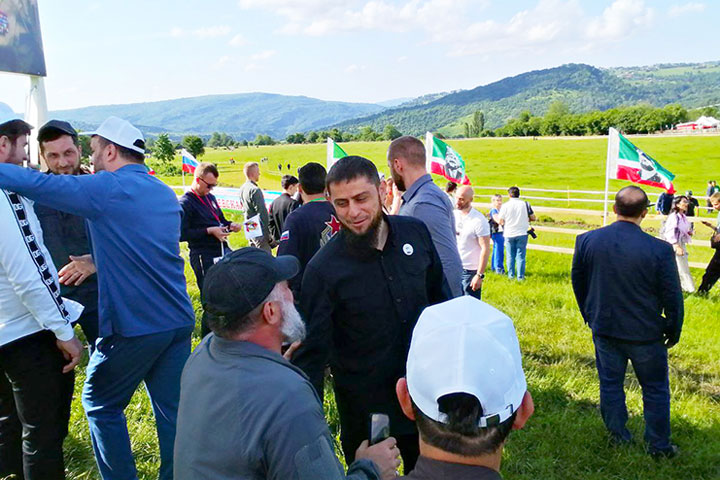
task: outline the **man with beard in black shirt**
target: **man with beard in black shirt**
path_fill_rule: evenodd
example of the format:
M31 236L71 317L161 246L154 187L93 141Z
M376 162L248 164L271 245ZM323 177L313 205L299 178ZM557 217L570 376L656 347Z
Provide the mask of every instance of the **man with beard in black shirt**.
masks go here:
M409 217L383 215L381 206L382 190L376 166L364 157L348 156L334 164L326 177L326 188L343 228L315 255L307 266L303 278L300 304L306 320L308 333L306 339L294 357L294 363L304 370L322 398L324 370L329 362L334 378L335 396L340 417L342 445L347 463L353 461L353 453L366 437L371 413L384 413L390 418L390 434L398 440L406 471L412 470L418 455L418 440L416 426L404 416L395 397L395 382L405 374L405 365L413 328L424 307L452 298L444 277L442 265L427 228L420 220Z
M289 284L295 298L299 299L302 279L305 267L318 250L328 242L340 229L341 225L335 214L335 210L325 195L326 170L320 163L311 162L298 169L299 183L299 190L303 200L303 205L289 214L285 221L285 227L280 236L277 255L293 255L300 261L300 271L294 278L290 279Z

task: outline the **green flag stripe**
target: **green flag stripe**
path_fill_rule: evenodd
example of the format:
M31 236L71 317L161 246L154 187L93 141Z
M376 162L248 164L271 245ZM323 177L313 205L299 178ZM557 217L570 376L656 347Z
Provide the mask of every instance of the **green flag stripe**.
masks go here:
M347 153L338 145L334 142L333 143L333 158L339 159L347 156Z
M618 134L620 139L619 152L618 157L631 161L639 162L639 156L637 151L640 150L646 157L652 161L658 173L671 181L675 178L675 175L666 169L653 158L645 152L639 149L626 138L622 134Z

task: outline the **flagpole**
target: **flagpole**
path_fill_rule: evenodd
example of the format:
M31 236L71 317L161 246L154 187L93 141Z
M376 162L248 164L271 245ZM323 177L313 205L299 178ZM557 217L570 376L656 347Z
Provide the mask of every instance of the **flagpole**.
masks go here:
M604 211L603 216L603 226L607 226L608 208L608 198L607 200L609 189L609 175L610 163L611 159L610 138L610 130L608 133L608 148L606 160L605 185L603 200L603 207Z

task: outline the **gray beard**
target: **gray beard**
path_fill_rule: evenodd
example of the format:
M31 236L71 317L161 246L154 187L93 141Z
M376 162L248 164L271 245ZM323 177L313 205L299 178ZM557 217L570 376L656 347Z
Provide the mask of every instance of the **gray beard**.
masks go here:
M285 342L292 343L297 341L301 341L305 338L306 332L306 326L302 319L293 302L287 301L281 302L283 314L283 323L281 329Z

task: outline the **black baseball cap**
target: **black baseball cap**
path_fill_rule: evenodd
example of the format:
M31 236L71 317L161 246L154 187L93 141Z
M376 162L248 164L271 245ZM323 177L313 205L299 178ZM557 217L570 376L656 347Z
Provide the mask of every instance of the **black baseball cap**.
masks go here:
M50 132L58 132L69 135L73 137L77 137L78 135L77 131L73 128L69 122L58 120L53 119L44 124L38 131L38 142L43 142Z
M253 247L247 247L232 252L226 255L216 264L209 269L205 278L203 288L203 305L205 309L216 315L227 315L242 316L246 315L260 305L269 295L277 283L293 278L299 272L300 266L298 259L293 256L283 256L275 257L263 250Z

